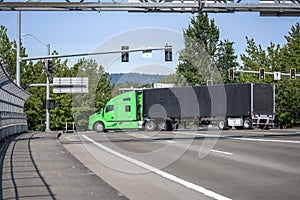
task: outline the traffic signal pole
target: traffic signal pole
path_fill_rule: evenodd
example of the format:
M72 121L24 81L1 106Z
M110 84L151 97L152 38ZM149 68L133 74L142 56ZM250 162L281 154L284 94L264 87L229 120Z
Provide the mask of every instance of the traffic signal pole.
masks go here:
M234 70L234 72L241 73L247 73L260 74L260 71L243 70ZM284 73L280 72L281 76L291 76L291 73ZM264 71L264 74L274 75L276 72L270 72ZM295 77L300 77L300 74L296 74L295 72Z

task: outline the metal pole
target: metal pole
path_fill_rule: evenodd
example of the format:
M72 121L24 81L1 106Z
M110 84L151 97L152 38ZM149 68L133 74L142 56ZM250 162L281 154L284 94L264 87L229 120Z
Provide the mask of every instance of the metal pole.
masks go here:
M46 132L49 132L50 130L50 112L49 107L48 103L49 105L50 95L50 72L48 70L48 60L47 60L45 65L46 69ZM47 44L47 54L50 55L50 44Z
M46 127L45 131L48 132L50 131L50 111L49 107L50 93L50 72L48 70L48 60L49 58L44 58L47 59L45 63L46 73ZM47 57L51 56L50 55L50 44L47 44L45 43L41 40L35 36L31 34L23 34L23 36L30 36L32 37L42 44L47 47ZM23 58L20 58L20 61L23 61Z
M21 33L21 11L18 11L17 14L17 45L16 43L17 47L16 64L16 82L17 86L21 87L20 86L20 66L21 62L20 53L20 49Z

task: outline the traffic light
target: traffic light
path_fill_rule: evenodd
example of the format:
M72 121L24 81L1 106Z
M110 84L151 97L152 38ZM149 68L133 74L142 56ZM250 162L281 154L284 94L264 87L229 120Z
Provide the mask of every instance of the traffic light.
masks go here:
M54 71L54 65L52 61L53 60L48 60L47 63L48 61L47 70L49 73L53 73Z
M50 100L46 100L46 107L48 110L52 110L55 109L56 105L56 104L55 100L49 99Z
M260 68L259 71L259 79L261 80L265 80L265 69L264 68Z
M296 80L296 69L295 68L291 68L290 71L290 80Z
M228 79L230 80L234 80L234 69L233 68L229 68L228 71Z
M129 52L125 50L129 50L129 46L122 46L121 49L123 52L121 54L121 61L124 62L129 62Z
M172 46L167 44L165 46L165 61L167 62L171 62L172 60Z

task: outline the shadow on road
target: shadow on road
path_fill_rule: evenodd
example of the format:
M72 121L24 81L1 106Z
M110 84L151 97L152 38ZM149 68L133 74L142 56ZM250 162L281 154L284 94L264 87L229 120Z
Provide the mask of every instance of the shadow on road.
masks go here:
M36 140L41 138L39 137L35 137L35 133L30 133L26 134L22 134L13 136L2 142L1 147L1 158L0 162L1 172L1 186L0 199L6 200L11 199L35 198L37 199L41 198L56 199L54 195L49 186L43 177L33 157L32 152L31 145L31 141Z

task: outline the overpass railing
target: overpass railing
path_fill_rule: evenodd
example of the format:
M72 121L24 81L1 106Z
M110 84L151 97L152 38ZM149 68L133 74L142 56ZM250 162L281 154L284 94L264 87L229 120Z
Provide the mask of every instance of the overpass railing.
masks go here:
M24 112L24 103L31 95L23 89L17 86L12 80L5 70L3 66L0 61L0 139L7 137L14 134L28 131L27 116Z

